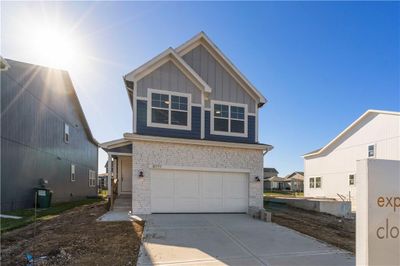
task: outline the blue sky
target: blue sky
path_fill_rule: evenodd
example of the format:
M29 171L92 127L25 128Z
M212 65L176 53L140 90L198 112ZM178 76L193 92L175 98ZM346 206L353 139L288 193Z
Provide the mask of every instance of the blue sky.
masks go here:
M275 147L265 158L265 167L276 167L281 175L304 168L301 155L324 145L368 109L400 110L400 4L392 2L251 2L199 2L173 3L159 2L147 3L141 2L7 3L1 2L1 54L5 57L37 64L46 64L38 54L30 51L30 40L23 37L25 31L34 32L31 21L41 21L48 25L58 21L78 39L81 47L80 57L69 70L85 113L95 137L101 142L121 138L123 132L132 132L132 120L129 101L121 77L170 46L175 47L203 30L231 60L266 97L270 102L260 110L260 140ZM104 172L105 154L100 152L99 171Z

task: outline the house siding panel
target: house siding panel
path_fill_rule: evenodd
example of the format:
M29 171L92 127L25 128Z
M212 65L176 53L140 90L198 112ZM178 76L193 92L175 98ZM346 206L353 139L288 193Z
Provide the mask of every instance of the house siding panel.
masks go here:
M196 106L192 106L192 128L190 131L188 130L168 129L164 128L150 127L147 126L147 101L143 100L137 100L137 134L151 135L155 136L174 137L196 139L200 139L201 135L200 128L201 122L200 124L201 114L201 108Z
M173 62L168 61L155 70L144 77L138 81L137 86L137 96L142 97L147 97L147 91L149 88L161 90L174 91L184 93L188 93L192 95L192 103L201 103L201 92L199 88L179 70Z
M207 50L203 45L200 45L195 48L184 55L183 58L200 76L213 89L211 93L210 99L231 102L243 103L248 105L248 111L251 113L255 113L255 101L223 67Z
M357 160L368 159L368 145L372 144L376 144L376 159L393 160L400 160L400 130L400 115L377 114L373 113L363 119L359 124L355 126L346 133L339 140L320 155L304 158L304 168L305 172L304 183L304 194L308 197L320 197L339 198L338 193L353 200L353 210L355 206L357 182L357 175L355 178L355 185L349 185L349 174L356 174L356 164ZM317 176L322 177L322 184L321 188L309 188L309 178Z
M71 97L72 92L65 72L57 71L9 60L11 66L9 70L1 72L1 117L1 206L3 210L32 207L34 202L33 188L39 184L39 179L43 178L49 181L49 186L54 192L53 201L66 201L96 195L96 188L88 187L88 169L97 170L97 145L89 140ZM70 133L71 139L69 144L64 143L64 122L70 124ZM76 182L70 182L70 164L76 164Z

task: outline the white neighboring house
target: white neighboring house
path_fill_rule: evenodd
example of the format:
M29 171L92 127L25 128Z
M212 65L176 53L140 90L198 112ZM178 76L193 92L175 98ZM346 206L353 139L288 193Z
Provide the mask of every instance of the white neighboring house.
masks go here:
M370 158L394 160L400 160L400 112L394 112L375 110L368 110L334 139L322 148L304 155L304 168L305 172L304 185L304 191L305 197L321 197L350 200L352 201L353 209L355 209L355 199L356 195L357 179L355 175L356 167L356 161L363 159Z

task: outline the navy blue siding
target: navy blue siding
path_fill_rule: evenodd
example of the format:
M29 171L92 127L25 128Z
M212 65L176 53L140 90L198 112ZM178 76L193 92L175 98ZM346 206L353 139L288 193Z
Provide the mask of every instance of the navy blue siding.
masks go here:
M210 134L210 111L206 111L205 114L205 139L210 140L222 141L231 142L253 143L255 143L255 116L248 116L248 138L242 137L225 136L219 135L214 135Z
M201 133L200 128L201 122L201 108L196 106L192 106L192 127L191 131L187 130L171 129L151 127L147 127L147 101L143 100L137 100L137 134L150 135L157 136L182 138L199 139L201 138Z

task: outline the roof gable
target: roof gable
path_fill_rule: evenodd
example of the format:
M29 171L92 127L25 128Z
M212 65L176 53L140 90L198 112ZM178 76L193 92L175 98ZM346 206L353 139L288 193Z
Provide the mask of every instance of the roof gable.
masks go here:
M44 90L49 89L55 86L63 86L66 90L66 95L72 103L71 109L76 113L88 138L93 144L98 145L97 141L93 136L87 121L75 90L72 81L68 72L63 70L50 68L48 67L7 59L9 68L5 73L11 77L20 84L22 84L25 89L28 87L32 88L39 87Z
M259 103L259 106L261 106L267 102L266 98L254 87L251 83L233 64L221 51L208 37L204 32L201 32L195 36L191 39L175 49L179 56L183 56L193 49L199 46L199 45L203 45L207 50L224 68L254 99Z
M396 112L377 110L368 110L344 130L336 137L323 147L303 155L304 158L308 158L312 156L315 156L320 155L327 150L332 147L346 137L350 131L358 126L373 114L378 114L395 115L400 116L400 112Z
M175 64L178 68L185 75L201 90L205 92L211 92L211 88L180 56L176 53L174 49L169 48L146 63L132 71L124 76L124 79L129 96L133 88L130 89L129 82L133 83L139 80L148 74L155 70L166 62L170 61ZM129 101L132 101L131 96Z

